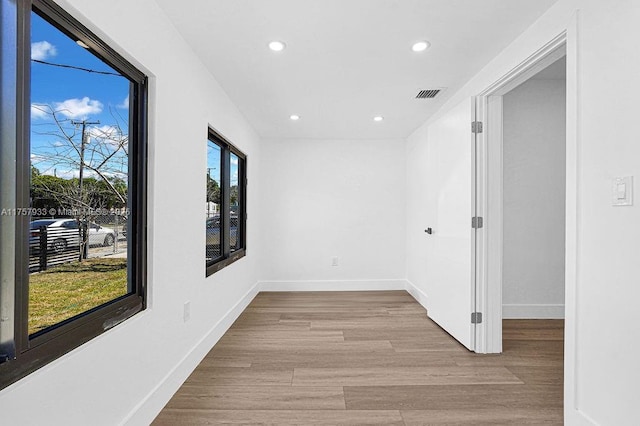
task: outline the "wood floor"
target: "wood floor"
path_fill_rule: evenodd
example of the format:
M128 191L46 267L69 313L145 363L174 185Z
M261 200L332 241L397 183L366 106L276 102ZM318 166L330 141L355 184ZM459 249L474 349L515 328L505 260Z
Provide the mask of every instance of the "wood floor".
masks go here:
M260 293L197 368L154 421L156 425L246 424L308 425L313 424L337 425L362 424L400 425L562 424L563 324L561 320L504 320L504 353L500 355L481 355L470 353L428 318L424 309L405 291L380 292L304 292Z

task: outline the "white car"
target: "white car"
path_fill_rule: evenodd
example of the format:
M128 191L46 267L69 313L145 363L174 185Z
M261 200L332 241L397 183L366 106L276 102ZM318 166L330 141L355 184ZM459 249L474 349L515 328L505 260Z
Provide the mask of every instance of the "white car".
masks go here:
M34 250L38 250L40 245L40 227L45 226L47 231L47 250L53 251L57 253L63 252L70 247L77 247L81 244L78 229L78 222L74 219L39 219L31 222L30 231L30 247ZM113 229L99 225L94 223L90 223L88 229L89 233L88 242L90 246L94 245L111 246L115 240L115 232Z

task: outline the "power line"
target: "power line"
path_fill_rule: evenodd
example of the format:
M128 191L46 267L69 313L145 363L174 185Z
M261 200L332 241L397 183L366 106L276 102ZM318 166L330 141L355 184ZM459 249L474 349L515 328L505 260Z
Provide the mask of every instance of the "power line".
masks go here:
M103 71L94 70L86 68L75 66L70 65L53 63L34 59L31 59L32 62L40 63L41 64L59 67L79 70L91 73L94 73L106 75L112 75L121 77L125 77L118 73Z

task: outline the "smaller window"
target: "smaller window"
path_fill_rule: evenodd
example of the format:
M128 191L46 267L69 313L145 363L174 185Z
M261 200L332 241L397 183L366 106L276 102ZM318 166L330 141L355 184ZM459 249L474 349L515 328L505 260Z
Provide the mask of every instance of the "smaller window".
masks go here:
M240 151L213 130L209 130L207 145L206 202L206 245L205 249L206 269L206 276L210 275L244 256L246 251L246 156Z

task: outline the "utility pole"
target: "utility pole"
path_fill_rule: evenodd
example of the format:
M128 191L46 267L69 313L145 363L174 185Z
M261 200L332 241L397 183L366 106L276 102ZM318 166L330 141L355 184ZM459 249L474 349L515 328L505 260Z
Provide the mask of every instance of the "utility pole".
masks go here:
M210 212L210 199L209 188L210 174L211 168L207 168L207 213L207 219L211 217Z
M79 171L79 192L78 196L80 200L83 200L83 181L84 159L85 146L87 142L86 137L86 126L100 124L99 121L90 122L92 121L83 120L81 121L72 121L71 123L76 126L82 125ZM78 223L79 236L81 241L79 259L80 262L88 257L88 224L85 219L82 223Z
M93 125L100 124L99 120L92 122L84 120L82 121L72 121L72 124L76 126L82 125L81 145L80 152L79 175L79 195L82 196L83 179L84 161L84 156L86 141L86 125Z

